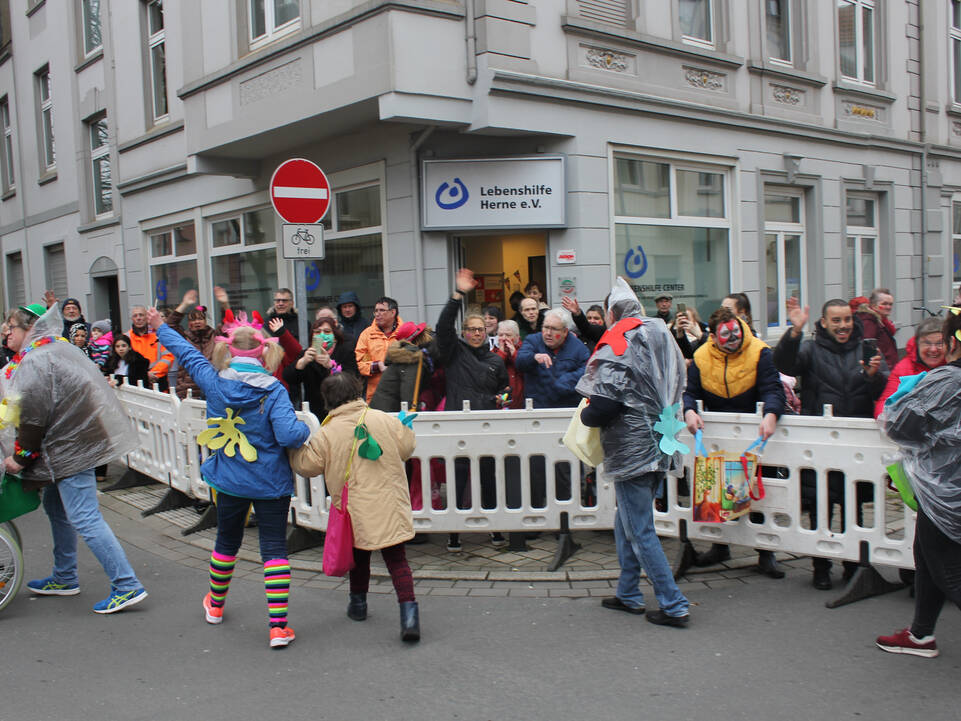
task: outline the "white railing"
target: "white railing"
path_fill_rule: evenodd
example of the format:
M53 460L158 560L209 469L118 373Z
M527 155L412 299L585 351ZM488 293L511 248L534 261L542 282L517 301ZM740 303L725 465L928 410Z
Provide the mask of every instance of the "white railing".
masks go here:
M859 560L863 542L867 542L872 562L904 568L913 568L912 550L914 514L901 504L887 504L881 455L895 449L882 439L873 420L826 417L784 416L763 455L763 465L780 469L779 477L764 477L767 496L752 507L764 516L757 524L746 517L724 524L692 523L689 497L679 495L680 478L669 478L666 511L654 512L659 536L679 536L685 527L688 538L846 560ZM413 457L421 466L412 483L420 483L423 506L413 511L415 531L445 532L560 530L564 514L571 530L613 528L615 508L614 485L598 468L595 501L582 497L584 468L560 441L570 420L571 409L421 412L413 423L418 443ZM199 472L202 455L195 439L206 427L204 402L124 385L117 392L140 434L141 448L127 457L128 467L195 498L207 500L210 493ZM742 451L754 440L761 415L704 412L704 442L709 450ZM329 503L322 477L306 478L296 476L290 521L306 529L326 530ZM827 474L831 471L843 473L844 531L830 529ZM813 529L805 522L800 479L802 469L816 474L817 520ZM860 513L855 499L860 485L862 498L872 488L874 501ZM296 414L315 431L320 425L309 411ZM693 453L684 458L688 478L693 478ZM681 438L693 448L692 439L684 432ZM458 494L458 477L465 490ZM440 496L432 502L432 489Z

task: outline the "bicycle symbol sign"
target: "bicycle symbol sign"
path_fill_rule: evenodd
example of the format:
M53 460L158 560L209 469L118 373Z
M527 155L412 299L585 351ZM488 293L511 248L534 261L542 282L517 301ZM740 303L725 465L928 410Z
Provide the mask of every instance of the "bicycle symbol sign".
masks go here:
M289 259L324 259L323 224L283 224L282 229L282 243L283 257Z

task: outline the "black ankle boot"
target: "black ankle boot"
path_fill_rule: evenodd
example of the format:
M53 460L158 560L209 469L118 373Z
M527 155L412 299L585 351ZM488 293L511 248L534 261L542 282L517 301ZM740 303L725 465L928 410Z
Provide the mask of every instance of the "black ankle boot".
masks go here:
M711 548L706 552L702 554L698 554L695 561L695 565L699 567L705 567L718 564L731 558L729 546L722 544L712 544Z
M414 642L419 641L420 637L419 615L418 604L416 601L400 602L401 639L406 642Z
M364 621L367 617L367 606L366 593L349 593L349 603L347 609L347 614L350 619L357 621Z
M757 571L762 574L774 579L781 579L785 577L785 572L779 569L774 553L766 550L758 550L758 560Z

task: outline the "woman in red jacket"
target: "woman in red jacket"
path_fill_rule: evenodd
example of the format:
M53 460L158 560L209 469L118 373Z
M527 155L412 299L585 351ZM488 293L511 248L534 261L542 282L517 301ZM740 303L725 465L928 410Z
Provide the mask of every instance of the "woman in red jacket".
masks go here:
M883 409L885 401L897 390L901 377L925 372L945 364L945 349L941 332L942 319L933 317L925 320L917 328L914 337L906 344L906 355L893 368L888 378L887 385L875 405L874 416L878 417Z

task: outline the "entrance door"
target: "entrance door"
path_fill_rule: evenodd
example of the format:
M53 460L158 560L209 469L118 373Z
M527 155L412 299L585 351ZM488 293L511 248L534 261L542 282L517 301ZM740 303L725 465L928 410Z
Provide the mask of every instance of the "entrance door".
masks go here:
M468 304L484 307L491 305L499 307L506 318L511 318L517 311L516 305L523 296L524 287L532 280L538 283L546 299L550 297L547 285L546 261L547 235L543 233L505 233L494 235L456 237L451 261L459 264L453 267L469 267L475 274L480 286L468 298Z
M109 317L112 329L117 330L122 328L125 320L121 317L118 279L116 275L93 278L93 317L88 320L97 320Z

